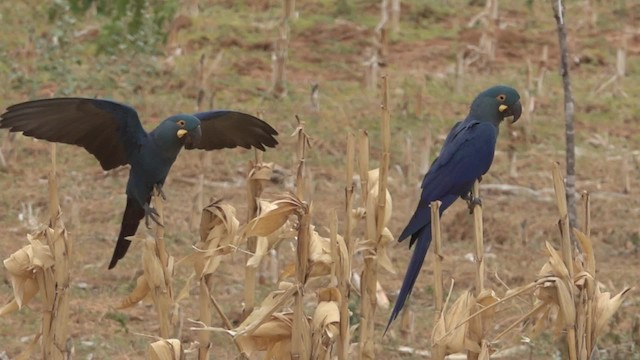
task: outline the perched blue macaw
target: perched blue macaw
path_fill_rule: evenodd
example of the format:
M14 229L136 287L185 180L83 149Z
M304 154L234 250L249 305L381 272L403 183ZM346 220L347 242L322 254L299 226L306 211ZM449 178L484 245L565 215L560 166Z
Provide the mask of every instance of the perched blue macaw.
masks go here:
M456 123L448 135L438 156L423 179L421 196L415 212L399 238L400 242L411 236L409 247L416 245L398 296L387 325L387 329L400 312L409 297L424 261L431 241L431 216L430 203L437 200L441 201L440 216L459 197L469 202L470 209L480 201L471 195L471 190L475 181L488 171L492 163L500 124L505 117L513 116L513 122L518 120L522 111L519 93L509 86L494 86L480 93L471 104L469 113L464 120Z
M126 191L127 201L117 242L108 269L113 268L126 253L131 243L126 237L134 235L143 217L149 227L149 218L159 223L156 210L150 206L152 191L156 187L164 198L162 188L169 171L182 148L209 150L240 147L249 148L254 147L263 151L268 147L275 147L277 131L261 119L239 112L222 110L199 113L192 115L186 114L174 115L161 122L154 130L148 133L144 130L135 109L120 103L102 99L80 98L53 98L25 102L8 107L5 113L0 116L0 128L6 128L13 132L21 132L25 135L45 140L81 146L96 157L105 171L127 164L131 165Z

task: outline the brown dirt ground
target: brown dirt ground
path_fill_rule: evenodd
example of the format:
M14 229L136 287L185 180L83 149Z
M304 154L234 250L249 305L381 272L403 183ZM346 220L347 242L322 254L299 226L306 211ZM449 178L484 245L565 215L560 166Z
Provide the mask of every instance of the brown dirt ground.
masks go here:
M536 5L533 13L538 21L532 25L527 22L528 11L512 5L503 11L510 26L497 32L498 50L495 62L486 68L470 67L462 95L424 92L422 112L414 117L417 83L426 76L445 91L452 92L453 75L449 72L458 48L477 43L482 33L477 27L427 39L396 39L391 43L387 71L392 81L394 143L403 143L406 133L413 133L412 159L420 159L424 153L425 122L435 144L431 154L435 155L454 118L464 116L469 97L504 73L521 88L526 87L526 58L531 58L536 69L541 46L549 45L549 73L545 92L537 97L535 113L514 125L515 139L511 141L504 130L492 169L484 178L483 184L512 184L536 190L539 196L483 191L487 284L501 297L507 289L531 282L544 262L544 240L558 245L557 212L552 196L551 165L554 160L564 164L561 86L554 70L558 61L557 39L549 9ZM208 25L204 21L182 31L178 40L190 54L207 47L223 47L244 55L226 60L225 71L235 73L244 85L220 74L210 89L233 107L263 110L282 134L280 147L264 156L294 174L295 139L288 136L294 130L293 113L298 113L307 121L313 145L308 162L310 181L308 194L313 203L313 221L323 234L333 211L343 209L343 161L345 129L369 128L372 138L372 159L379 158L377 96L341 94L342 89L361 89L363 55L371 44L371 29L348 20L314 24L297 33L290 45L291 66L287 76L292 88L291 100L282 104L263 94L269 88L271 40L268 36L256 41L232 35L215 38L185 36ZM571 63L577 97L578 165L578 190L592 193L591 228L600 282L607 291L616 292L626 286L638 287L640 240L640 184L637 104L608 95L592 96L590 92L612 72L615 44L620 41L620 31L579 22L570 28L573 54L583 61ZM153 307L145 303L123 311L113 308L132 289L140 263L141 247L134 245L115 270L106 271L125 199L123 193L128 171L123 169L104 174L91 156L78 148L59 146L60 191L66 223L74 244L71 331L78 356L96 359L142 359L149 339L138 334L156 334L158 330ZM227 150L209 155L181 153L164 188L168 197L166 222L170 253L179 258L190 253L197 234L198 209L193 206L198 188L189 181L204 173L207 179L220 185L205 187L205 197L226 200L236 207L239 220L245 223L246 195L243 181L251 152ZM19 136L10 142L5 134L0 134L0 148L8 155L9 168L0 170L1 204L6 210L0 218L0 257L4 258L26 244L25 234L33 229L27 222L17 220L28 203L36 212L36 223L44 221L46 210L46 179L49 145ZM398 345L429 350L434 313L430 254L410 300L415 321L414 332L401 335L399 320L383 339L382 334L389 310L380 308L376 315L377 351L381 359L421 358L398 354ZM464 204L455 204L443 218L445 288L455 278L455 295L474 286L474 264L465 257L473 251L473 224ZM179 69L163 74L136 100L149 125L172 111L163 101L165 86L184 97L171 102L191 108L198 89ZM614 317L601 343L602 358L633 358L633 323L638 323L640 303L635 289ZM393 213L389 227L393 234L398 235L414 209L420 178L418 160L411 165L413 177L407 180L396 169L402 165L402 146L393 149L390 188L393 199ZM41 303L37 298L27 309L0 320L0 350L15 358L38 329ZM244 255L239 252L226 258L218 271L214 294L232 320L240 319ZM379 271L380 282L393 303L410 253L404 244L391 244L390 253L398 274ZM182 302L181 340L187 344L196 339L188 319L197 319L196 301L191 298ZM554 336L547 334L531 340L531 358L547 360L555 350ZM496 334L530 305L530 299L523 299L500 311ZM213 334L215 359L233 359L237 355L228 335ZM306 90L313 80L321 83L323 107L319 115L309 112ZM629 63L636 62L640 51L640 34L628 37ZM482 8L476 7L454 22L445 17L432 20L451 28L466 21ZM637 65L630 65L626 91L640 90ZM7 276L0 286L0 302L7 302L13 296ZM509 146L517 149L517 176L509 175ZM320 2L298 5L301 16L324 9ZM191 270L184 267L176 269L177 290L183 285ZM27 99L26 92L5 95L3 106ZM281 182L268 186L265 197L290 189ZM519 344L522 338L515 333L498 346L506 348ZM279 256L283 264L291 261L291 248L285 243ZM631 189L624 194L623 164L626 158ZM331 52L330 42L343 42L351 51ZM18 60L35 56L26 49L11 50ZM42 84L39 95L57 91L55 85ZM257 291L262 297L275 286L265 282ZM270 8L271 1L254 4L256 13ZM378 14L379 8L362 6L366 15ZM403 12L419 11L418 2L412 2ZM124 88L119 90L124 98L137 96ZM236 94L232 101L225 97L228 90ZM216 3L231 9L233 1ZM602 41L594 46L593 37Z

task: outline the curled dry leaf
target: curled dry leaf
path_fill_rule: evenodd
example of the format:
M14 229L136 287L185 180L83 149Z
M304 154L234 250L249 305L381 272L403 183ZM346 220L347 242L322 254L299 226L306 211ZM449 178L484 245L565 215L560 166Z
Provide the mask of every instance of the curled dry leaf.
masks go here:
M267 351L265 359L281 359L290 357L292 324L292 312L285 314L272 314L269 319L256 328L250 335L246 334L237 336L236 340L245 353L250 356L257 351Z
M256 250L254 254L247 262L247 266L253 267L257 267L267 255L270 250L278 246L278 245L282 240L294 238L296 234L295 230L291 228L289 220L287 220L283 225L267 236L258 236L256 243ZM259 214L265 213L275 209L278 206L273 203L262 200L258 202L259 206Z
M615 312L617 311L621 304L625 295L632 289L627 287L611 299L611 294L607 292L602 293L597 286L596 288L595 293L595 309L594 314L595 326L593 329L594 339L603 334L604 328Z
M445 349L445 353L449 354L469 350L478 353L482 350L479 345L468 338L469 321L464 322L474 310L476 304L474 296L470 292L466 291L458 297L458 298L448 311L439 318L433 333L434 345L437 345ZM456 327L450 334L446 335L448 331Z
M157 291L163 292L167 291L163 268L160 260L155 251L155 239L149 237L144 240L143 257L143 264L144 276L150 288Z
M270 162L268 163L259 163L254 165L250 171L248 176L249 180L253 180L268 181L270 180L273 172L274 163Z
M474 311L478 311L482 309L489 309L482 312L480 315L470 319L469 334L469 338L474 340L479 344L485 337L488 331L494 327L494 321L497 308L492 306L493 305L500 301L493 290L486 289L475 299L476 305Z
M366 207L367 211L376 217L373 219L377 219L378 201L379 185L379 169L374 169L369 171L369 180L368 184L369 194L368 194ZM392 209L392 199L390 194L388 190L386 192L386 201L384 219L385 226L389 221L391 217Z
M147 281L144 275L137 277L136 286L132 292L123 300L121 302L116 308L118 309L122 309L130 307L136 304L144 299L149 295L150 289Z
M164 340L157 341L149 345L147 350L148 358L152 360L181 360L183 351L180 340L176 339L162 339Z
M200 277L214 273L221 261L220 255L231 253L237 247L239 240L238 234L239 222L235 216L236 210L230 205L219 201L215 201L204 209L201 216L200 233L201 240L195 245L200 251L192 255L195 273Z
M396 271L390 258L388 252L388 246L395 240L389 229L385 227L383 230L380 241L378 247L378 262L381 266L392 274L396 274Z
M0 309L0 316L13 312L21 308L28 303L39 292L39 287L37 278L44 270L53 266L54 262L53 256L50 251L49 246L43 243L46 239L46 235L43 231L32 235L27 235L30 244L18 250L3 262L8 272L13 289L14 299Z
M338 338L340 331L340 293L336 287L320 289L318 294L319 302L312 319L312 359L325 359L327 355L331 353L331 347Z
M294 194L287 193L283 195L277 200L272 203L273 207L269 210L262 213L246 225L244 230L245 236L267 236L273 233L284 225L290 216L297 213L308 213L308 206L297 198Z

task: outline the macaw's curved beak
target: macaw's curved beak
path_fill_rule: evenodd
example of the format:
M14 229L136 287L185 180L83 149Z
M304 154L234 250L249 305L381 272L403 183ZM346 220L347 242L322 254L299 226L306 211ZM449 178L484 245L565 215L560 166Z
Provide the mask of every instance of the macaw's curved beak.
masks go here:
M202 136L201 125L196 128L186 133L184 139L185 137L185 147L189 149L196 148L197 148Z
M522 106L520 101L517 101L516 103L509 107L508 107L504 113L504 117L513 116L513 119L511 123L515 123L520 117L522 113Z

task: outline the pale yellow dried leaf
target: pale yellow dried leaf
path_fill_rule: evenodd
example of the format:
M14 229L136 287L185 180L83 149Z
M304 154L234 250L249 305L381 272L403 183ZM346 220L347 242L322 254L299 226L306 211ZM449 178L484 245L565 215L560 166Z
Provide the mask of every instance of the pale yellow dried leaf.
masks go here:
M338 260L337 261L336 275L339 279L343 278L348 280L350 277L350 261L348 249L343 237L339 235L337 237Z
M447 353L453 353L460 352L467 349L467 347L473 347L467 350L474 350L473 346L469 344L466 338L467 331L469 326L468 322L458 327L449 335L441 339L447 332L462 323L471 313L475 305L475 300L473 295L469 291L464 291L449 309L444 317L444 324L440 323L436 326L433 338L438 345L445 347ZM479 346L475 343L475 350L479 351Z
M385 227L382 232L380 241L378 245L378 264L382 266L386 270L393 274L396 274L396 271L390 258L388 252L388 246L394 242L394 238L389 229Z
M256 337L270 338L287 337L291 337L291 329L292 323L290 318L291 314L285 319L277 317L272 316L272 319L264 323L255 329L255 331L249 336Z
M283 226L291 215L300 209L299 208L298 204L288 201L280 201L276 203L276 208L261 214L246 225L246 231L245 229L246 236L268 236Z
M267 238L263 236L258 236L256 243L256 248L255 252L247 262L246 266L249 267L256 268L261 262L263 258L267 255L269 248L269 242Z
M314 313L312 320L312 337L311 341L312 345L312 358L317 359L324 359L333 344L337 339L340 332L339 328L340 318L339 300L340 295L337 288L326 288L319 291L319 302Z
M120 303L115 309L122 309L130 307L136 304L144 299L149 293L150 289L147 281L143 274L137 278L136 286L132 292L123 300Z
M152 360L179 360L181 356L182 349L180 340L176 339L162 339L164 340L157 341L149 345L147 351L148 358Z
M492 307L487 310L483 311L480 315L470 319L469 324L468 337L473 340L479 343L483 338L484 340L487 331L493 328L493 323L497 307ZM476 298L476 305L473 312L476 312L500 301L496 296L494 291L486 289Z
M574 228L574 233L580 244L583 252L585 264L586 271L589 272L593 276L595 276L596 266L595 257L591 240L582 232Z
M46 229L33 235L27 233L27 237L32 247L31 251L31 262L33 267L45 269L49 268L54 265L54 258L50 248L47 244L47 240L46 235L47 230Z
M255 308L253 312L236 328L237 336L246 334L251 335L260 325L269 320L274 312L286 306L290 306L293 301L293 296L298 290L296 286L290 286L289 289L273 291L263 300L259 307Z
M377 281L376 284L376 294L377 304L379 308L384 309L388 309L390 302L384 290L379 281Z
M273 170L274 162L269 163L261 163L255 164L249 173L249 180L257 180L270 181Z
M202 277L206 275L211 274L215 272L219 266L222 260L223 259L219 256L214 255L206 257L205 258L204 267L202 270Z
M339 323L340 319L340 314L338 304L336 301L321 301L317 306L314 313L312 320L312 324L313 328L320 331L324 331L325 327L333 323Z
M562 259L558 251L554 249L552 245L548 242L545 242L548 253L550 257L549 259L549 263L551 266L554 275L566 280L570 280L569 276L569 272Z
M14 284L14 299L10 302L0 308L0 316L6 315L11 313L20 309L25 305L29 303L32 298L38 293L39 287L36 278L27 278L22 281L16 284L17 288ZM13 284L13 277L12 279L12 286Z
M5 267L8 271L14 295L15 304L19 309L30 301L35 295L40 290L36 279L36 275L45 269L49 269L54 263L53 257L48 246L39 241L36 236L28 235L29 241L32 243L20 249L3 261ZM10 303L2 308L2 313L7 313L15 311L14 306Z
M283 349L291 348L283 345L290 341L292 329L292 313L283 314L272 314L268 320L259 326L250 334L238 334L235 339L246 354L249 355L257 351L267 351L268 354L274 354L278 359L285 355L288 357L289 353L283 354L279 353Z
M166 291L166 284L164 278L164 273L162 265L155 251L155 239L148 237L150 238L145 239L143 251L143 264L144 276L150 289L157 289L163 292Z
M374 216L374 223L376 222L378 215L378 187L377 182L374 187L370 191L367 200L366 208L367 214L366 216ZM389 222L392 212L392 199L390 194L388 190L386 192L386 197L384 221L384 226Z
M571 293L572 289L572 284L567 284L561 280L556 281L556 286L558 293L558 298L560 310L560 314L563 320L564 324L564 328L568 328L574 326L576 318L576 313L575 304Z
M333 263L333 259L331 255L331 243L330 239L320 236L311 226L311 234L309 246L309 276L313 277L329 275L331 272L331 267Z
M182 300L189 298L191 286L194 277L194 273L187 278L187 280L175 299L176 304Z
M618 309L622 302L625 295L630 291L629 286L612 298L609 292L602 293L596 285L595 294L595 299L594 320L595 325L593 330L594 338L596 338L603 334L604 329L609 320Z

